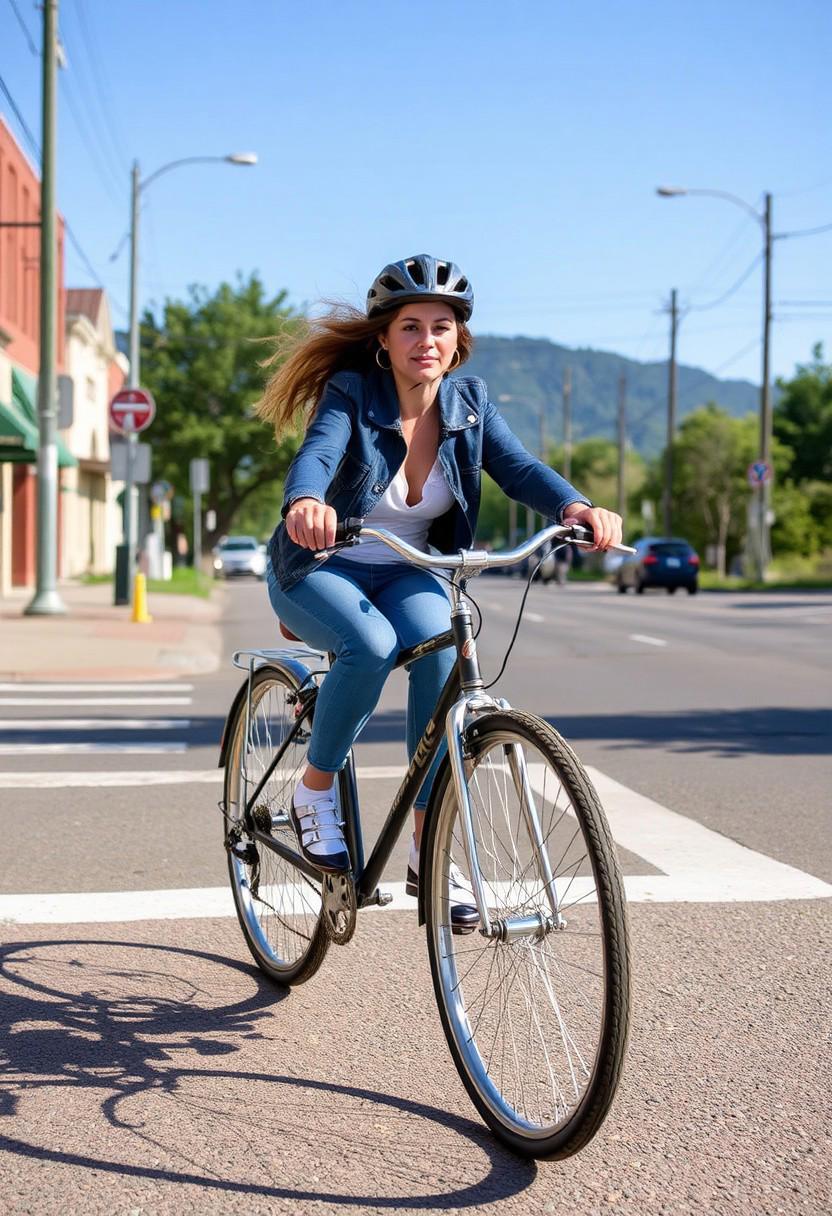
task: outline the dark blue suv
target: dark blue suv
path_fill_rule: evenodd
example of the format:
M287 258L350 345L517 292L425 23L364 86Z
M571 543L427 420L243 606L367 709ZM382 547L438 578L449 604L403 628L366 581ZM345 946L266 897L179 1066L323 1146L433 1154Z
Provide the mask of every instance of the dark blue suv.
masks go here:
M635 542L636 554L625 556L618 568L616 578L618 592L624 595L631 586L640 594L649 587L664 587L670 595L683 586L691 595L698 591L699 558L692 546L686 540L679 538L647 537Z

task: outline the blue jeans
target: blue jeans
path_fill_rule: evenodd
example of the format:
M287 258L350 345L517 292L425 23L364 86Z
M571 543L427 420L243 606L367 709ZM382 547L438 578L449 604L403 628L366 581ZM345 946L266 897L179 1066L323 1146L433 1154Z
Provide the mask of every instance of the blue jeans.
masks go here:
M270 562L268 569L268 587L271 604L280 620L311 647L335 653L335 660L320 685L308 754L309 764L322 771L335 772L343 768L352 745L374 709L399 652L450 628L450 604L441 580L431 573L399 562L369 563L351 561L335 555L285 592L280 588ZM434 710L442 688L457 658L452 646L410 663L406 737L408 756L411 760L423 731ZM426 808L432 783L446 747L444 740L415 802L416 808Z

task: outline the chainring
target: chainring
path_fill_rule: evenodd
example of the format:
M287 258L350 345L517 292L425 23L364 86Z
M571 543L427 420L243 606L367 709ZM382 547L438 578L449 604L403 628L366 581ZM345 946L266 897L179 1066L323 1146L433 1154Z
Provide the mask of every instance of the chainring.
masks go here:
M351 874L336 874L324 873L322 882L323 920L326 933L332 943L342 945L350 941L355 931L357 916L357 902L354 882Z

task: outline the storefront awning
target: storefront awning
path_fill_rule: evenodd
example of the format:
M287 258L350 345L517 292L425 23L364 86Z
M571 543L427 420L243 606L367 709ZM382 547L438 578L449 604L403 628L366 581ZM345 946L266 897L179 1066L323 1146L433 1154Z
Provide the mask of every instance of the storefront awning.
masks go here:
M12 401L7 403L0 401L0 461L36 464L39 439L36 404L37 381L16 369L12 369ZM78 463L59 436L57 442L59 467L73 467Z

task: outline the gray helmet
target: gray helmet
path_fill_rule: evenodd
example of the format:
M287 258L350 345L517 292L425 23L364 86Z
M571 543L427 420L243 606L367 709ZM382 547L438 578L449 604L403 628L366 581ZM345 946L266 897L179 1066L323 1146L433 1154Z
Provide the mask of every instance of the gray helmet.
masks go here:
M387 265L379 274L368 291L367 302L367 317L372 318L407 303L436 301L449 303L459 311L466 322L470 318L473 308L473 292L468 280L454 263L421 254Z

